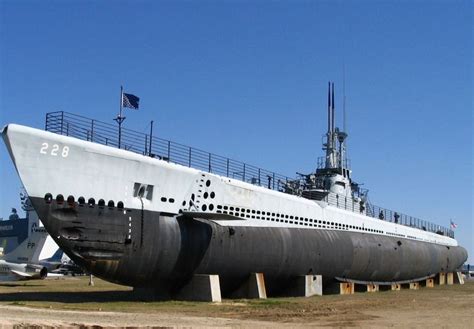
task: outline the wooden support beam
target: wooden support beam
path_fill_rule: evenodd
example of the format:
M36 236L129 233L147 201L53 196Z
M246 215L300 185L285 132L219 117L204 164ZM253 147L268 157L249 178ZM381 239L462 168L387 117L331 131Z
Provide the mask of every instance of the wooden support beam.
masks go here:
M445 285L446 283L446 273L442 272L441 272L436 275L436 283L439 285Z
M359 283L355 285L355 291L358 292L375 292L379 291L379 285L377 284L371 283L367 284Z
M353 283L347 282L344 282L340 283L340 294L343 295L350 294L354 294L355 286L355 284Z
M428 278L427 280L426 278L425 285L428 288L433 288L434 286L434 282L435 282L434 278Z
M454 272L453 277L454 275L454 283L457 284L464 284L464 278L462 273L460 272Z
M454 274L452 272L448 272L446 276L447 281L447 285L453 285L454 283Z
M418 282L411 282L409 285L409 289L414 290L418 290L420 287L420 283Z
M365 287L367 287L367 292L378 292L379 290L379 285L375 284L369 284Z

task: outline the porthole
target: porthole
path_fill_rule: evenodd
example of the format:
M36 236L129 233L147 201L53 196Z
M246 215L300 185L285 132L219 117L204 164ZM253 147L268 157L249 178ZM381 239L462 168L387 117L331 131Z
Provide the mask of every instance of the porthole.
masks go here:
M113 200L109 200L108 203L108 207L113 208L114 206L115 205Z
M74 196L70 195L69 195L67 199L67 203L70 205L73 205L75 201Z
M208 192L205 192L203 196L205 200L206 199L207 199L209 195Z
M91 206L95 205L95 199L93 198L89 198L88 203L89 206Z
M161 197L161 201L164 202L168 201L167 200L167 198L165 197Z
M186 206L186 202L185 199L182 203L182 206Z
M84 205L85 203L85 198L81 196L81 197L78 198L78 202L80 205Z
M207 209L207 207L204 203L201 207L202 211L206 211Z
M50 203L52 200L52 195L51 193L47 193L46 195L45 193L44 200L48 203Z
M215 193L213 192L212 193L211 191L210 196L212 199L215 197Z
M62 194L58 194L56 197L56 201L58 204L62 204L64 201L64 196Z
M211 181L209 180L206 181L206 185L208 188L211 184Z
M124 207L124 203L121 201L120 200L117 204L117 208L119 209L123 209Z
M102 199L101 198L98 202L98 204L100 207L104 207L105 205L105 201Z
M168 201L171 203L174 203L176 201L172 198L171 197Z
M209 205L209 210L212 211L214 210L214 205L212 204Z

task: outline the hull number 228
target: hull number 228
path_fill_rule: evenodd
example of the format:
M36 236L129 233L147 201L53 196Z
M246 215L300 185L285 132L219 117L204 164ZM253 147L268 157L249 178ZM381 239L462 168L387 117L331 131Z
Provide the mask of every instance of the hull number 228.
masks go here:
M69 153L69 147L67 146L63 146L61 150L61 147L57 144L53 144L50 148L50 146L47 142L43 143L42 144L40 151L41 154L48 154L54 156L62 156L63 158L68 157Z

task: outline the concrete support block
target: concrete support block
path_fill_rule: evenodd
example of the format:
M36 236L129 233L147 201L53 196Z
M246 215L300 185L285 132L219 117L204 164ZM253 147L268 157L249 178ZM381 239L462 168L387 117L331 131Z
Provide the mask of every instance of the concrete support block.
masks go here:
M308 297L316 295L321 296L323 295L323 288L322 275L306 275L305 278L305 297Z
M236 291L232 293L231 297L235 298L262 299L266 299L267 297L265 284L264 277L263 273L251 273L248 278Z
M428 288L433 288L434 286L434 280L435 282L434 278L428 278L427 280L426 278L425 285Z
M447 285L453 285L454 281L454 274L451 272L450 272L446 274L446 277Z
M464 278L462 273L460 272L455 272L453 273L454 279L454 283L457 284L464 284Z
M322 296L323 294L322 275L303 275L294 278L291 283L287 288L285 295L290 296L299 296L310 297L316 295Z
M395 283L391 285L391 290L394 291L400 291L401 289L401 285L397 283Z
M220 284L218 275L211 275L197 274L179 291L175 298L179 300L198 301L221 302L221 295Z
M367 292L378 292L379 290L379 285L375 284L369 284L365 287L367 287Z
M437 274L436 279L436 283L439 285L445 285L446 283L446 273L442 272L441 272Z
M340 294L343 295L350 294L354 294L355 289L355 285L354 283L344 282L342 283L340 283Z
M413 282L409 284L409 289L414 290L418 290L420 287L420 283L418 282Z

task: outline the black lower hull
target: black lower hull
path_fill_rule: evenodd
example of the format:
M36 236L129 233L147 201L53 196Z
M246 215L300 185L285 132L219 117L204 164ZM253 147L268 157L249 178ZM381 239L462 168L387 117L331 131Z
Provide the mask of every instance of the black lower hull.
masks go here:
M194 274L219 274L223 293L234 290L252 272L262 272L270 290L295 276L309 274L320 274L327 278L337 277L363 281L388 282L414 280L441 272L454 272L467 258L467 251L461 247L450 247L411 240L373 234L331 230L319 230L292 228L221 226L209 221L182 216L167 215L144 210L111 208L95 206L58 204L54 201L47 203L42 198L32 198L33 204L48 231L62 249L77 263L95 275L109 281L136 287L152 287L157 290L172 293L177 290Z

